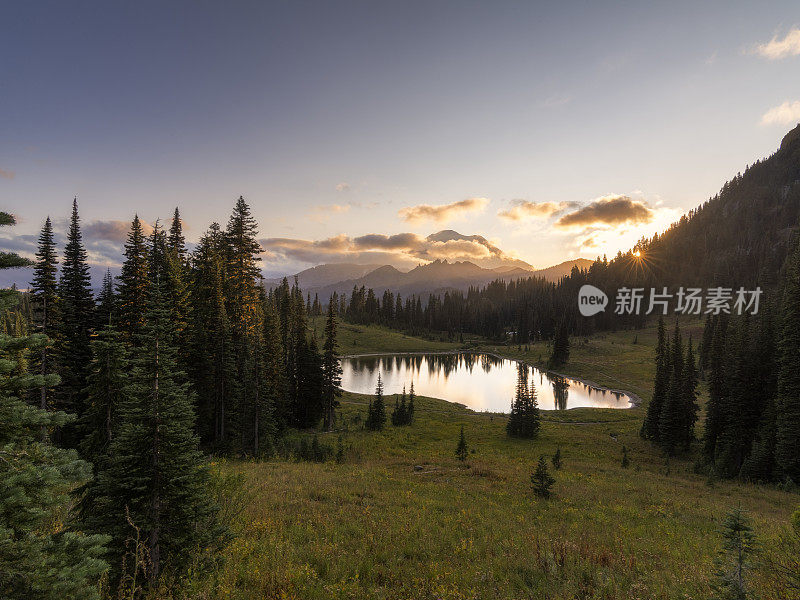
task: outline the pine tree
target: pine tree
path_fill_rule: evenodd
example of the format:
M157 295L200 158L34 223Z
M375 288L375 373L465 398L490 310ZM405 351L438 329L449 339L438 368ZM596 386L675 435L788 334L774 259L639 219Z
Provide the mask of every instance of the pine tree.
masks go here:
M518 366L517 386L506 428L508 436L531 439L537 437L540 427L540 418L535 387L528 383L528 367L520 362Z
M409 424L409 415L406 400L406 391L404 386L399 400L395 399L395 407L391 416L392 426L404 426Z
M37 332L52 338L58 334L58 313L57 254L51 220L48 215L39 237L38 246L31 285L31 293L34 311L34 317L33 321ZM51 346L44 344L37 357L37 372L43 376L52 371L53 352ZM52 393L47 387L43 386L38 389L38 404L41 409L46 410L50 407L52 401L50 397Z
M727 321L719 317L715 323L708 360L710 373L708 378L709 398L706 407L706 413L703 443L706 460L713 461L717 452L717 443L724 426L724 407L727 403L728 389L727 375L725 365L725 350L727 343Z
M465 437L463 424L460 429L460 434L459 439L455 453L457 458L462 462L466 461L468 454L468 448L467 443Z
M112 324L115 314L115 295L113 283L113 278L109 268L104 276L100 293L98 297L97 308L97 329L101 329Z
M186 254L185 241L182 230L183 226L178 207L174 211L173 217L167 240L167 246L168 250L177 256L178 261L185 264L187 258Z
M118 279L118 288L116 324L125 337L130 343L143 324L143 308L145 304L148 292L148 259L149 252L142 222L136 214L133 221L124 248L124 259L120 275Z
M384 399L384 390L381 377L379 372L376 388L375 397L370 401L366 423L366 428L375 431L379 431L383 429L386 421L386 415Z
M82 435L80 449L84 458L93 462L96 466L102 464L107 455L117 424L119 407L125 403L128 384L128 353L119 333L113 326L107 326L98 333L92 344L93 358L89 369L86 412L79 425Z
M549 360L549 367L556 368L566 364L569 358L569 327L565 320L562 320L556 328L551 356Z
M676 323L673 339L670 348L671 352L669 385L663 406L660 413L659 424L659 433L658 440L667 455L674 455L683 438L682 428L685 386L684 381L683 348L680 330L677 321Z
M691 444L695 437L694 431L699 409L697 402L696 392L697 382L697 369L696 369L691 337L688 342L686 356L683 362L682 391L681 420L680 418L681 432L680 442L682 450L689 450Z
M29 259L22 257L15 253L11 252L0 251L0 269L5 269L29 266L33 263ZM14 215L0 210L0 227L5 226L12 226L16 224L16 219Z
M325 408L324 426L326 430L332 430L334 423L335 410L338 405L338 398L341 394L341 383L342 369L337 350L336 328L337 326L333 301L329 301L328 313L325 330L325 341L323 347L323 358L322 362L323 378L323 387L322 391Z
M655 442L659 441L659 426L661 415L661 411L667 395L670 377L670 370L669 349L663 317L659 317L658 328L658 338L655 357L656 374L655 372L653 393L641 431L641 437Z
M75 413L79 419L83 415L85 407L85 392L89 364L91 360L90 338L95 320L93 298L86 251L83 245L78 212L77 200L74 201L59 283L59 294L61 311L60 326L58 337L58 364L62 382L57 392L56 405L60 409ZM73 426L69 426L61 431L60 440L65 446L76 446L78 442Z
M5 598L35 598L43 600L61 600L67 598L99 600L98 582L108 566L103 560L105 537L65 530L61 524L69 502L68 489L90 475L90 465L80 460L74 451L57 448L41 437L41 431L50 428L62 428L73 418L62 412L49 412L26 404L21 398L34 389L52 388L58 384L58 376L37 370L36 374L25 373L15 358L28 353L39 353L50 344L45 334L39 333L17 338L0 333L0 475L0 594ZM18 293L4 290L0 295L0 318L5 317L11 306L18 303ZM5 264L16 265L15 254L4 253L2 259ZM0 212L0 225L13 224L13 219Z
M779 346L779 372L776 408L776 439L775 456L778 476L783 479L789 479L796 483L800 482L800 240L799 238L791 255L787 260L782 311L782 319Z
M540 455L539 461L535 470L531 476L531 482L533 489L535 495L541 498L549 498L551 495L551 489L555 481L555 480L549 473L544 455Z
M752 597L746 578L751 567L750 560L757 550L756 539L748 517L741 509L735 508L728 512L722 526L723 547L715 561L716 571L716 579L712 585L715 592L713 598L717 600L746 600Z
M138 531L146 552L146 569L142 574L153 588L164 573L177 578L197 557L197 553L217 549L223 538L223 532L215 519L217 510L207 493L208 472L193 432L192 397L183 374L177 371L176 350L173 344L174 330L165 301L165 274L160 266L159 254L166 251L164 235L156 226L152 239L148 292L144 313L144 323L134 343L133 367L123 402L119 407L117 433L112 438L108 459L87 491L87 497L82 504L82 520L91 530L107 532L113 537L110 546L115 581L123 575L118 566L137 548L130 548L129 541Z
M560 470L562 463L561 449L559 446L551 459L551 461L553 466L555 470Z
M411 425L413 422L415 407L415 394L413 380L410 385L407 408L406 413L406 421L407 425Z

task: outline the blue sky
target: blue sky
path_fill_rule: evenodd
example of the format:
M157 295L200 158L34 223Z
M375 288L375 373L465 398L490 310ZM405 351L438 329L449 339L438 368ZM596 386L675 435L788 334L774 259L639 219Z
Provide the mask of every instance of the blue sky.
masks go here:
M120 226L136 212L149 223L180 206L192 241L214 220L225 222L235 198L242 194L251 204L265 242L264 270L277 273L335 260L413 264L422 257L484 260L487 246L467 239L433 244L424 237L443 228L483 236L504 253L541 267L575 257L612 253L657 230L717 192L726 179L778 148L781 137L800 120L800 5L796 2L543 3L525 2L7 2L0 23L0 208L16 213L21 223L0 242L24 251L48 214L61 223L77 195L94 263L117 264Z

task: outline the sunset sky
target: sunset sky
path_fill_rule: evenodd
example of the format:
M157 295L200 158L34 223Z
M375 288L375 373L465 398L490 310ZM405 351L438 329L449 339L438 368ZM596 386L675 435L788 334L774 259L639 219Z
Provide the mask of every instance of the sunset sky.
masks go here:
M382 262L411 266L423 257L481 261L493 252L476 240L426 241L427 235L445 229L486 237L492 247L540 268L579 256L590 258L630 247L640 236L658 231L709 197L746 165L775 151L783 135L800 121L800 2L547 3L521 2L165 2L3 3L0 21L0 209L16 213L20 225L1 234L0 246L30 253L45 216L51 215L62 231L73 196L77 196L93 263L118 265L120 243L135 210L150 224L180 206L191 242L214 220L225 223L236 197L244 195L259 222L267 274L290 273L323 261Z

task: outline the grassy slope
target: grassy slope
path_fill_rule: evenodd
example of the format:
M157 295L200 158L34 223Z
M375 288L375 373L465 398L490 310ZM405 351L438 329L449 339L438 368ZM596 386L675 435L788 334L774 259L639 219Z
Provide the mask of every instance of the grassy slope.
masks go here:
M224 467L246 473L255 490L239 535L231 547L214 592L210 581L197 582L214 598L707 598L710 593L708 583L719 541L718 524L728 507L739 505L751 512L757 534L766 547L772 546L798 501L797 496L770 488L724 482L709 486L704 478L693 474L690 461L666 460L637 434L643 410L605 411L586 409L547 414L540 438L532 442L509 440L504 434L505 418L475 413L445 401L420 398L416 422L411 428L389 428L380 435L357 428L368 398L346 393L340 411L348 462L342 465L277 461L231 464ZM563 372L633 391L648 400L654 330L601 335L574 345L571 360ZM551 455L560 446L565 464L556 474L555 498L545 501L531 497L528 475L540 453ZM415 340L376 328L355 328L359 351L430 350L430 342ZM464 468L453 456L461 424L473 452ZM631 448L631 469L620 468L621 445ZM547 349L535 345L524 357L534 362ZM319 437L333 445L337 436L325 433ZM517 355L514 348L495 348L499 353ZM769 575L758 572L757 583L763 583ZM345 353L351 343L344 327Z

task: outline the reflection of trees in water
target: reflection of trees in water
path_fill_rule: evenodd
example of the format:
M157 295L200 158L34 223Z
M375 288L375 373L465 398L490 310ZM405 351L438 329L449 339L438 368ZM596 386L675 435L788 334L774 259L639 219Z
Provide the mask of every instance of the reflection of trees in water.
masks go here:
M568 399L570 383L565 378L556 376L551 376L550 380L553 386L554 404L554 408L557 410L566 410L568 405Z
M491 355L485 354L481 354L480 357L481 367L484 372L488 373L495 367L500 367L505 360Z

